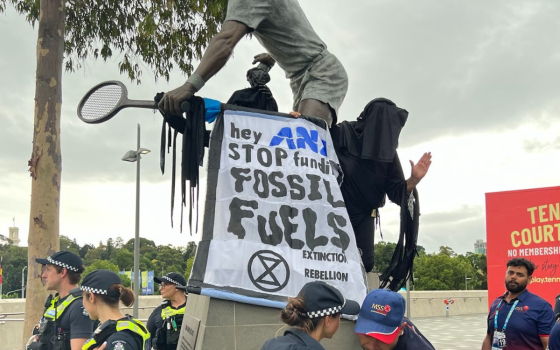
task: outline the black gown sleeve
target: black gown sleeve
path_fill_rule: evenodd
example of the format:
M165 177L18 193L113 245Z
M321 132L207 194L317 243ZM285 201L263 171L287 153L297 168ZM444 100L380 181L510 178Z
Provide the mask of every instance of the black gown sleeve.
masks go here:
M395 154L395 159L391 164L388 170L388 175L386 183L386 191L387 195L392 202L400 205L403 194L406 190L406 181L398 155L399 154Z

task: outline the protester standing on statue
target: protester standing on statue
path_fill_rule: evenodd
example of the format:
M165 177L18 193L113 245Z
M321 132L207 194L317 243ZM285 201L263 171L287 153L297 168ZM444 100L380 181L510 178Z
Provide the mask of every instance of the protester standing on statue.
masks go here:
M342 182L340 186L343 197L356 238L357 245L361 252L363 264L367 273L374 268L374 244L375 222L379 215L378 209L384 206L386 195L393 202L400 206L402 210L408 211L410 204L410 195L427 173L431 164L431 152L425 153L416 164L411 160L411 177L405 178L397 152L398 142L400 133L408 118L408 112L398 107L392 101L382 98L377 98L368 103L356 121L340 123L331 127L330 131L333 142L343 174ZM409 253L411 257L415 256L415 251ZM415 241L411 248L416 248Z
M172 272L160 277L154 277L154 282L159 283L160 287L160 294L164 299L161 305L154 309L148 320L147 328L150 333L152 348L159 350L176 350L187 301L186 290L186 281L183 275Z
M404 316L406 307L405 299L398 293L392 291L380 289L377 289L370 292L366 297L362 305L356 325L354 330L358 337L360 344L364 350L434 350L432 344L425 338L411 321Z
M164 114L181 115L180 106L182 101L190 99L213 76L226 64L235 47L242 37L250 33L256 37L268 53L255 56L255 62L262 62L272 66L275 60L286 73L293 95L293 109L307 116L314 116L326 120L329 125L336 123L338 111L347 92L348 82L346 71L338 59L328 51L326 46L313 29L297 0L229 0L226 17L220 32L211 40L197 68L184 85L165 94L159 105Z
M508 261L505 282L507 292L492 303L488 317L488 323L487 334L482 345L482 350L500 349L513 350L540 350L547 349L552 328L554 324L554 313L550 304L543 299L527 290L527 286L531 281L535 266L531 261L523 258L515 258Z
M261 350L324 350L319 341L324 338L331 339L339 327L341 314L356 315L360 309L359 304L351 300L345 300L339 290L327 283L320 281L315 281L305 284L296 298L289 298L286 306L281 313L281 318L283 322L293 327L285 331L284 335L268 340L263 346Z
M68 251L59 251L44 259L34 259L43 266L42 278L47 290L56 291L55 296L49 295L45 304L45 312L40 322L33 331L33 335L27 345L27 349L54 350L56 345L56 349L67 350L80 350L93 330L93 323L83 306L82 294L78 287L81 275L85 269L80 256Z
M123 286L119 276L113 271L100 269L93 271L86 276L80 286L83 297L83 304L92 320L99 320L101 324L93 333L83 346L83 350L148 350L146 346L149 342L149 334L142 322L122 313L119 307L119 300L126 306L133 305L135 298L132 290Z

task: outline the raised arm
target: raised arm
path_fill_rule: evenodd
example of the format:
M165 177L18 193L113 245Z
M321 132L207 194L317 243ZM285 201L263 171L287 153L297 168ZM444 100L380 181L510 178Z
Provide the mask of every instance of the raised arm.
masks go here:
M412 168L411 173L411 177L406 180L407 187L407 191L409 194L424 177L427 173L431 164L431 152L428 152L423 154L423 155L416 165L411 159L410 162Z
M181 115L180 104L184 101L189 99L213 76L224 66L231 55L235 47L242 37L249 32L249 28L245 25L236 21L226 21L223 25L221 30L210 42L196 70L189 78L185 84L165 94L158 106L164 113L176 115Z

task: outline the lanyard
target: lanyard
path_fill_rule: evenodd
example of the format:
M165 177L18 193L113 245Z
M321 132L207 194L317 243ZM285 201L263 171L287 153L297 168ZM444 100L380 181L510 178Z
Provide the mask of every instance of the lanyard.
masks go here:
M507 316L503 327L502 332L505 332L507 325L512 314L519 301L520 300L516 300L510 310ZM494 327L497 332L498 330L498 324L497 319L498 321L498 315L500 307L503 301L503 298L498 305L496 309L496 311L494 319Z

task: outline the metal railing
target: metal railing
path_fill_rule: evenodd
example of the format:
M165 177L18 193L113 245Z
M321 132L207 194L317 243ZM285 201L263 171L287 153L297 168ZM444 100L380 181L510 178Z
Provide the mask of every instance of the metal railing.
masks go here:
M6 312L0 312L0 325L8 321L24 321L24 319L22 318L8 318L8 316L16 316L25 315L25 312L10 312L12 313ZM142 310L151 309L155 309L155 307L140 307L137 309ZM134 308L130 307L125 307L120 309L123 311L127 310L131 310ZM145 322L148 320L146 319L138 319L141 321Z

